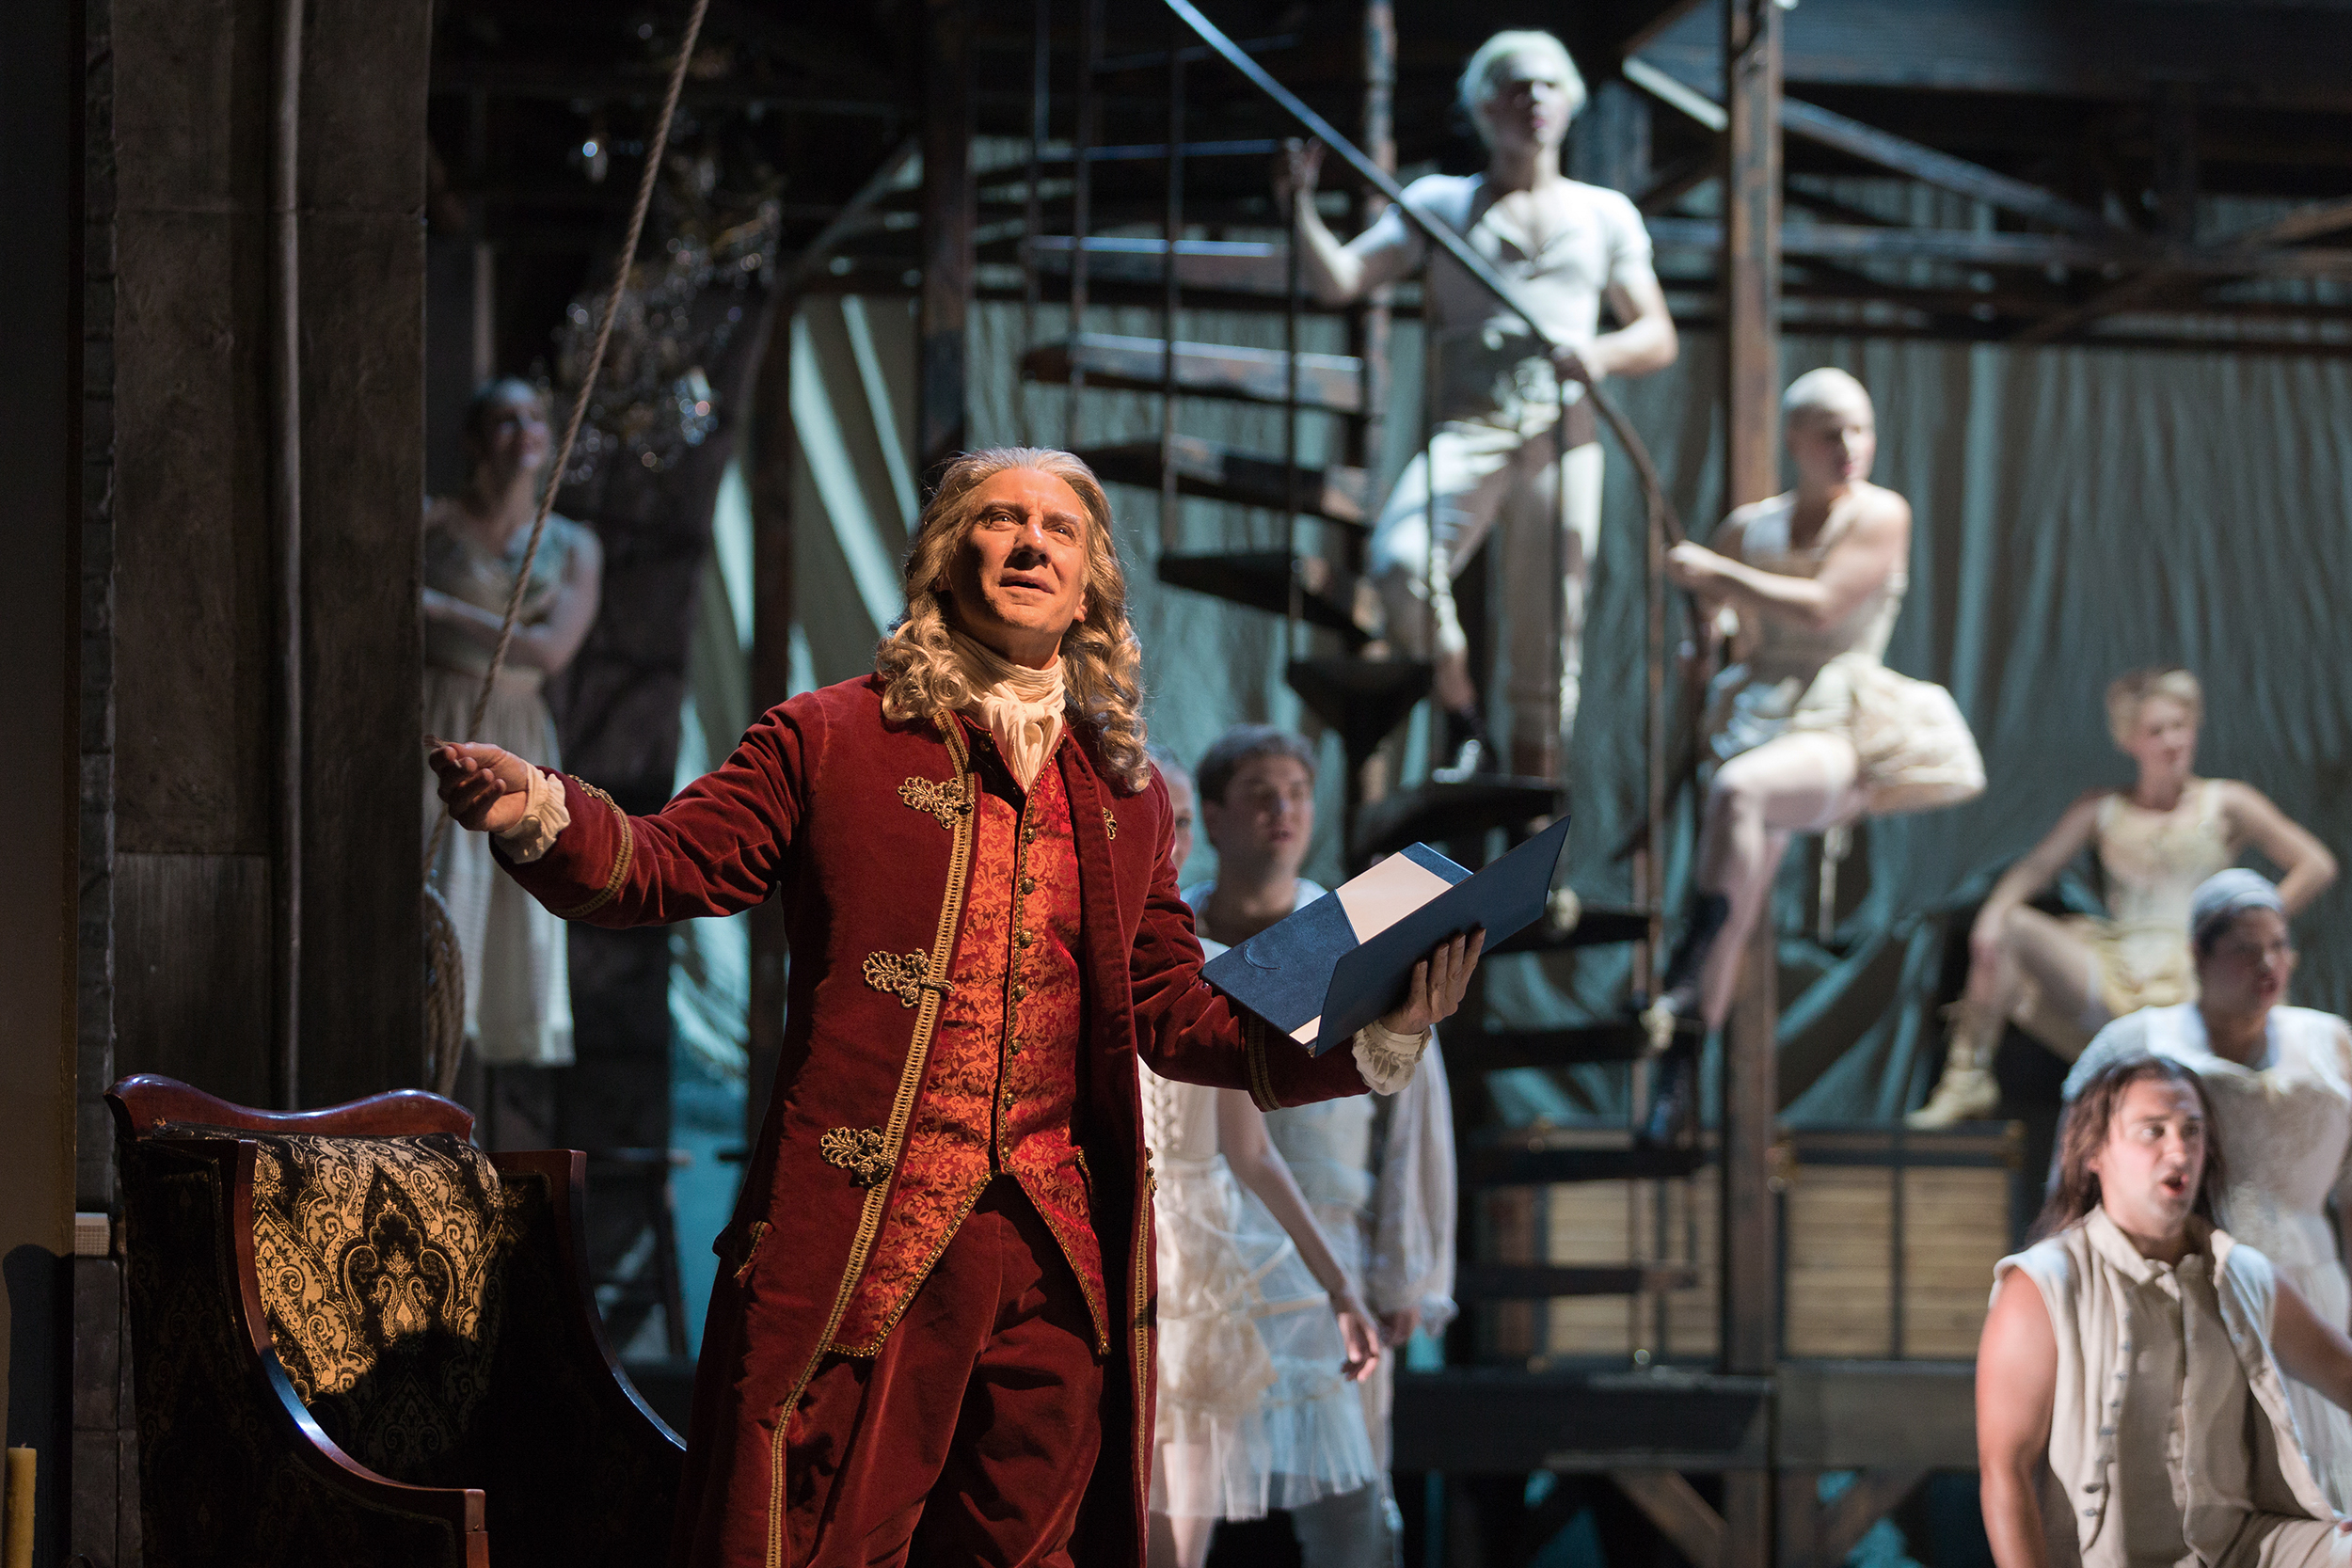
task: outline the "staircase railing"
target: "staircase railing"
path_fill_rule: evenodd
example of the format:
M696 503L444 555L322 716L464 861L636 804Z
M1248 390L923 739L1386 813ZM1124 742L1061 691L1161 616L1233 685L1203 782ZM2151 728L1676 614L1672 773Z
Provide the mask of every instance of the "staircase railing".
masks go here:
M1635 900L1652 911L1652 935L1646 956L1652 990L1662 959L1660 902L1671 784L1665 752L1664 550L1688 537L1645 443L1613 402L1597 387L1587 385L1584 395L1631 462L1645 499L1646 528L1645 752L1647 775L1645 847L1634 859ZM1212 24L1189 0L1163 0L1169 11L1206 45L1302 128L1340 157L1357 175L1396 207L1404 220L1449 256L1477 284L1523 321L1546 355L1556 356L1566 346L1554 339L1518 290L1450 226L1413 208L1396 179ZM1295 231L1290 242L1295 277L1296 245Z

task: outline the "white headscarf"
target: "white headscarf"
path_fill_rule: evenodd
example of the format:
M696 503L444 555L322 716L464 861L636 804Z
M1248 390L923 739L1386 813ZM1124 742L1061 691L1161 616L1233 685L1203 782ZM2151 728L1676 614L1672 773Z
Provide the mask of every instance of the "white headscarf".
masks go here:
M1041 671L1014 663L950 626L947 636L962 662L967 679L976 690L980 717L988 727L1005 762L1022 787L1027 790L1060 737L1065 696L1061 661L1057 654L1054 663Z

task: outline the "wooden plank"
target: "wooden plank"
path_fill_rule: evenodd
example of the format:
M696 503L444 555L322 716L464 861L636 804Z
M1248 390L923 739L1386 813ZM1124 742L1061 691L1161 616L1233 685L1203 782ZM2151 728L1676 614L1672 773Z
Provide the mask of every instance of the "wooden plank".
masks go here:
M162 1072L244 1105L266 1105L270 1087L267 1021L271 959L269 945L271 873L267 855L183 855L122 853L115 861L117 1072Z
M1399 1374L1396 1385L1394 1469L1406 1472L1437 1470L1452 1474L1526 1474L1537 1468L1586 1474L1627 1468L1713 1473L1763 1466L1770 1456L1772 1379L1680 1372L1534 1373L1498 1368L1464 1368Z
M1610 1478L1695 1568L1714 1568L1724 1560L1725 1521L1682 1475L1673 1470L1611 1470Z
M1794 1361L1782 1362L1775 1381L1776 1460L1784 1465L1827 1469L1860 1469L1874 1466L1915 1466L1932 1469L1973 1469L1976 1465L1974 1365L1966 1361L1888 1360Z
M1695 1269L1675 1264L1575 1265L1503 1262L1461 1264L1457 1275L1455 1294L1462 1299L1543 1298L1592 1296L1621 1296L1646 1291L1688 1290L1697 1282Z
M1205 438L1180 435L1172 442L1179 493L1256 507L1280 509L1287 499L1283 460L1248 452ZM1338 522L1360 526L1366 523L1367 482L1364 470L1348 465L1301 465L1299 471L1301 512ZM1151 441L1086 449L1079 453L1104 481L1158 488L1161 470L1161 444Z

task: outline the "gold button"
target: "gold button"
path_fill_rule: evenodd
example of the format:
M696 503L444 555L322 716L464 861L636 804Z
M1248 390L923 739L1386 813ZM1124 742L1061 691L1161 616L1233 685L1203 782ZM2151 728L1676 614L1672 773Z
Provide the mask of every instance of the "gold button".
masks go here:
M1026 991L1025 985L1016 984L1012 989L1010 993L1013 1001L1018 1002L1025 998Z
M1015 943L1025 950L1032 944L1032 937L1027 931L1020 931L1015 933Z
M1024 895L1033 894L1036 890L1037 885L1036 879L1032 877L1024 877L1021 885L1021 890Z

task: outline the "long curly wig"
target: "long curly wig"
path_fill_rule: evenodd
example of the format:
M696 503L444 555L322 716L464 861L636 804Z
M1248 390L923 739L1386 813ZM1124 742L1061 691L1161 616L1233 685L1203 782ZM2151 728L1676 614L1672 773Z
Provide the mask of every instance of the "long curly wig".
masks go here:
M949 464L918 520L902 575L907 610L878 647L877 671L884 679L883 713L894 721L934 719L970 707L977 699L948 640L949 565L977 515L976 492L988 479L1008 469L1027 468L1060 479L1076 494L1089 517L1085 615L1065 632L1060 647L1066 701L1065 722L1090 735L1104 768L1131 791L1141 791L1152 777L1142 714L1141 652L1128 619L1126 585L1106 494L1088 465L1071 452L1052 449L997 448L962 453Z

